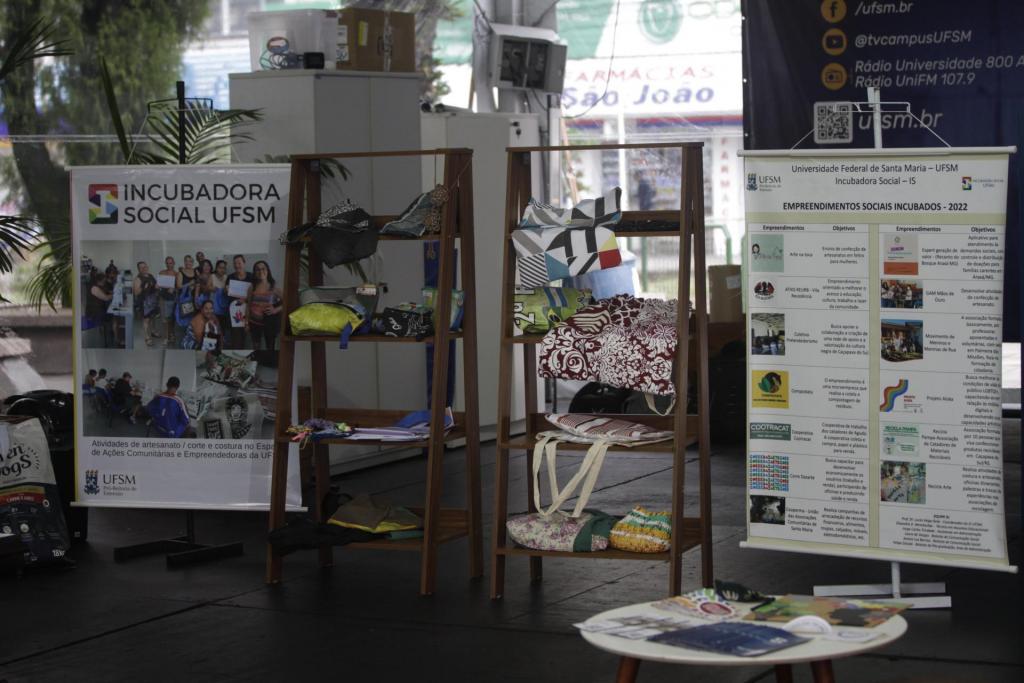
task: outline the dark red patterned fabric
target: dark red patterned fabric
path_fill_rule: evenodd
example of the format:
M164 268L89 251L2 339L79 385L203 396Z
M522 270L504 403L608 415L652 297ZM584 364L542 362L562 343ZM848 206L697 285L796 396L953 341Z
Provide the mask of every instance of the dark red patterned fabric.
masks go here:
M677 344L676 323L676 302L636 298L622 293L582 309L568 319L565 324L550 330L542 341L539 368L540 377L599 382L613 386L659 395L675 395L672 373Z

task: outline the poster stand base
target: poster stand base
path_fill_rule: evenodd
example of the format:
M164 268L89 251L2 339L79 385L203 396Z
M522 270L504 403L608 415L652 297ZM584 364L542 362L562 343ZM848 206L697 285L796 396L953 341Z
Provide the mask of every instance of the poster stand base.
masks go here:
M114 561L118 563L141 557L165 553L167 568L177 568L214 560L240 556L244 553L242 542L214 545L196 543L194 529L194 511L186 511L187 532L185 536L146 542L133 545L114 548Z
M915 583L901 583L900 578L900 562L891 562L892 580L891 584L857 584L814 586L813 595L817 597L857 597L888 596L889 599L910 604L912 609L947 609L952 607L951 596L943 595L946 589L944 582Z

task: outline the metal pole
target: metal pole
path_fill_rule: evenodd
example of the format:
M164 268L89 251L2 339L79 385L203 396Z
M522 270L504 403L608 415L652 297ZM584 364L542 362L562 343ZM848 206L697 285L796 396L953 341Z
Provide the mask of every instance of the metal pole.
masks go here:
M875 87L867 87L867 96L868 102L872 105L873 117L873 122L874 144L875 149L881 149L883 146L882 137L881 102L879 89Z
M178 138L178 159L180 164L186 164L185 137L185 82L178 80L176 84L177 108L178 114L177 118Z

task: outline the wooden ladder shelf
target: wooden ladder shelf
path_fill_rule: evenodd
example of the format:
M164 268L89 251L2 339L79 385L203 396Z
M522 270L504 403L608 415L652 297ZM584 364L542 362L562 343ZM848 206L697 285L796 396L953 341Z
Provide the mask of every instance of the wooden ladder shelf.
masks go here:
M483 576L482 553L477 357L473 223L472 149L441 149L410 151L293 155L288 223L290 227L313 221L321 214L321 185L320 164L321 160L384 157L409 157L409 163L420 164L423 156L441 157L444 164L443 181L450 194L442 208L441 233L409 238L380 235L381 240L439 241L439 269L436 304L436 320L449 321L457 260L465 297L462 330L452 332L447 324L437 324L434 335L421 340L372 334L351 336L350 343L433 343L430 437L420 442L401 442L401 446L427 449L426 492L422 507L409 507L423 517L423 539L381 540L345 545L345 549L366 549L420 551L420 594L434 593L438 548L441 543L468 537L470 577ZM337 336L294 336L287 321L289 314L298 307L302 250L308 254L308 286L323 285L323 263L309 243L287 246L283 292L283 317L285 324L280 343L278 391L269 522L270 531L284 526L290 425L311 416L346 422L356 427L387 427L412 410L389 410L328 407L327 398L326 343L338 344ZM465 438L465 508L441 509L441 500L445 443ZM455 412L455 428L445 435L443 427L449 370L449 341L463 340L465 411ZM316 493L314 512L317 520L325 523L334 511L323 508L329 485L328 444L368 446L379 442L324 439L311 446ZM294 378L295 346L299 341L311 344L311 390L308 401L300 394L299 414L293 418L290 393ZM268 543L266 583L278 583L282 577L282 557ZM333 562L332 546L326 545L319 548L320 565L329 567ZM373 216L378 228L397 216ZM462 243L457 257L456 239ZM393 441L381 445L396 446Z
M702 585L713 585L710 482L710 448L707 287L706 280L702 143L662 143L509 148L503 273L502 334L499 363L498 434L492 544L491 598L496 599L503 596L507 557L524 555L530 559L530 578L538 582L542 577L542 557L582 559L661 560L669 562L669 595L680 594L682 582L682 554L689 549L700 546ZM656 554L634 553L611 549L586 553L542 551L519 547L507 539L509 460L511 451L526 451L526 473L532 472L533 452L537 432L552 428L537 405L537 344L544 336L517 334L512 321L516 272L516 256L510 240L531 195L531 153L563 153L593 150L618 150L622 148L680 150L680 209L665 211L623 211L621 225L642 227L616 233L620 237L674 237L679 239L677 345L674 373L677 407L673 415L607 415L674 431L676 439L636 449L670 454L673 462L671 520L673 530L669 552ZM515 438L511 434L513 354L522 349L525 393L526 434ZM694 443L699 447L699 516L684 517L685 452ZM695 281L695 368L690 368L691 334L688 307L691 290L691 272ZM698 390L697 414L687 415L687 390L691 370L695 370ZM526 475L530 512L535 512L532 477ZM587 444L560 443L558 449L586 450ZM611 447L610 452L628 452L633 449Z

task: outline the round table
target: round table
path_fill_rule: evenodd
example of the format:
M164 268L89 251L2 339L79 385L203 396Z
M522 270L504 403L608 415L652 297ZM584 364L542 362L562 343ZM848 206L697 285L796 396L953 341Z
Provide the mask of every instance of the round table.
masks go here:
M596 632L580 631L584 639L598 648L620 656L616 683L631 683L635 680L641 660L680 664L719 666L746 666L771 665L775 667L776 680L780 683L792 683L791 664L809 662L815 683L833 683L832 660L862 653L887 645L902 636L908 627L903 616L896 615L877 627L869 629L841 626L843 630L869 630L881 635L867 642L847 642L823 639L811 634L798 634L812 639L808 642L755 657L740 657L655 643L643 640L634 640ZM674 613L653 608L649 601L606 611L589 618L587 622L640 615L669 616ZM739 618L755 605L736 604ZM782 626L778 623L769 623L773 626Z

